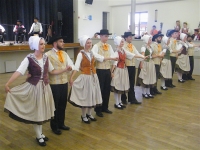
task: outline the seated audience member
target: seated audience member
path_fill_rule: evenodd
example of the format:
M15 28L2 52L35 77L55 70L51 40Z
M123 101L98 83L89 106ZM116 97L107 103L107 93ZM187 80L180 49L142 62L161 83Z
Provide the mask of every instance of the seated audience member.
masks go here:
M4 43L5 32L5 28L1 25L0 26L0 42L3 43Z
M187 22L183 22L183 27L180 31L180 33L185 33L186 35L190 35L190 28L189 30Z
M177 40L180 40L180 32L181 28L180 24L180 20L177 20L176 23L176 27L175 25L174 30L178 31L177 32Z
M22 26L22 21L21 20L17 20L17 26L16 24L13 30L13 31L15 34L15 41L17 44L19 40L20 42L21 43L22 43L24 39L24 36L26 32L26 30L24 26L23 24Z
M192 37L194 41L196 40L200 40L200 36L199 29L194 29L194 35L193 33Z
M155 34L158 34L158 29L157 31L155 24L154 26L153 24L152 29L150 32L150 33L153 37Z

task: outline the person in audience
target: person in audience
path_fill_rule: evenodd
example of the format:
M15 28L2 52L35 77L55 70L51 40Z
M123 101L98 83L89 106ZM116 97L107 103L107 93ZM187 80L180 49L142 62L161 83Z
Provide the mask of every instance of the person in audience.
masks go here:
M161 79L160 77L161 85L161 89L164 90L168 90L168 89L165 85L165 80L169 80L170 79L171 81L172 77L172 69L170 57L170 54L172 51L169 46L170 42L170 38L169 38L166 36L164 36L162 40L164 44L163 45L163 49L161 53L161 56L163 56L163 58L161 62L160 69L160 73Z
M3 43L4 43L5 33L5 29L1 24L0 27L0 42Z
M91 50L92 46L92 42L88 35L86 35L79 38L80 45L85 48L84 49L80 51L78 55L76 60L75 67L76 68L73 72L70 78L71 91L71 95L69 97L69 102L75 106L81 108L82 112L81 118L83 122L89 124L91 119L91 121L96 121L97 119L92 116L92 108L98 106L102 105L102 99L100 87L98 77L96 73L95 65L95 61L96 59L102 62L106 60L112 60L112 58L105 58L102 56L97 54L93 56L93 52ZM74 82L74 77L77 71L81 71L81 75L79 75L77 79Z
M157 85L158 79L160 79L160 63L163 57L161 54L162 50L162 48L161 44L162 38L164 35L159 33L160 34L155 34L152 39L153 43L151 44L152 54L152 58L154 62L155 66L156 74L156 85L154 87L150 88L150 91L151 95L159 94L163 94L159 91L158 92Z
M124 40L122 37L118 36L114 38L114 44L117 46L115 51L115 55L118 59L118 61L115 61L111 70L112 81L111 82L111 91L114 92L115 103L114 106L115 108L120 109L126 108L127 107L123 105L121 99L121 94L124 94L128 92L130 87L129 77L128 72L128 70L125 63L125 60L128 59L131 61L134 58L132 57L139 58L146 58L142 55L135 55L135 54L125 50L123 47L124 45ZM133 34L129 35L132 36L132 35Z
M102 62L98 60L97 59L96 66L96 71L99 81L102 97L103 103L102 101L102 106L99 106L95 107L96 116L103 117L103 112L110 114L112 114L112 110L111 112L108 108L110 93L111 71L110 73L111 66L110 61L111 60L106 60ZM109 57L114 58L114 52L111 46L112 45L107 44L108 39L109 35L111 35L107 29L103 29L98 33L96 34L100 35L100 41L96 44L93 46L92 51L94 55L98 54L106 58Z
M158 30L157 30L155 25L153 25L152 28L151 32L150 30L150 35L155 36L153 35L158 34Z
M183 22L183 28L181 28L180 33L184 33L188 35L190 35L190 28L189 30L187 22Z
M178 82L180 83L184 83L185 81L184 79L183 81L182 75L184 74L188 74L190 70L190 66L189 57L187 53L187 50L189 46L188 47L187 40L187 34L183 33L181 33L180 36L181 41L179 43L179 47L182 47L182 51L178 53L178 58L177 58L175 70L176 70L178 78Z
M95 39L99 39L98 34L96 32L93 37Z
M177 40L180 40L180 32L181 28L180 24L180 20L177 20L176 23L176 27L175 25L174 30L176 30L178 35L177 36Z
M40 23L38 18L36 16L34 19L34 23L32 25L30 30L28 34L32 36L34 35L38 35L38 36L42 34L43 30L41 23Z
M200 40L200 36L199 29L194 29L194 34L192 35L193 37L194 42L195 41Z
M46 146L46 142L49 139L43 134L42 129L42 124L48 121L54 117L54 112L55 108L52 93L49 85L48 78L48 72L51 74L59 74L67 71L68 67L65 66L63 69L55 70L48 58L46 54L44 54L45 48L45 42L43 38L35 37L29 38L29 43L30 49L34 51L34 53L28 54L25 58L21 63L19 67L16 71L11 77L8 81L5 86L5 90L7 93L5 104L4 106L5 110L9 112L9 115L12 119L29 124L32 124L36 134L36 140L40 146ZM28 69L30 76L26 81L26 82L11 89L10 88L10 84L14 82L19 76L24 75L27 69Z
M68 87L68 72L64 72L64 73L58 75L54 75L50 74L49 77L49 81L50 85L53 95L55 106L56 109L54 113L55 117L51 120L50 125L50 126L54 134L60 135L62 133L61 130L70 130L70 127L66 126L65 123L65 112L67 103ZM48 44L50 44L54 47L46 53L50 61L55 69L62 69L66 68L66 65L68 67L68 71L74 70L74 65L72 61L68 55L64 50L63 52L64 44L63 37L61 36L56 36L52 37Z
M20 41L21 44L24 40L24 38L26 31L25 27L26 26L22 25L22 21L21 20L17 20L17 25L15 25L13 31L15 34L15 42L18 43Z
M136 98L134 86L135 86L135 76L136 70L135 66L136 64L136 60L134 56L131 60L127 59L125 59L125 65L126 65L128 70L129 80L130 88L128 92L128 102L131 104L141 104L141 102L138 102ZM132 37L136 34L132 34L132 32L124 32L124 35L121 36L125 39L123 48L124 50L129 52L135 55L137 55L142 57L144 56L140 54L136 48L132 43ZM127 104L127 99L126 101L127 97L126 94L122 94L121 99L123 104Z
M145 44L142 46L141 51L142 55L144 56L148 56L148 58L140 63L140 67L138 71L138 75L137 84L138 85L142 86L142 95L143 97L148 99L149 98L154 98L154 96L150 94L150 88L154 87L156 83L156 73L154 61L152 59L152 51L151 47L152 39L150 35L144 35L143 38L142 38Z
M187 50L189 57L190 66L190 70L188 74L183 74L183 80L195 80L192 76L193 71L194 67L194 52L195 48L199 47L199 45L195 45L192 41L192 36L187 36L187 42L186 42L188 46L188 50Z

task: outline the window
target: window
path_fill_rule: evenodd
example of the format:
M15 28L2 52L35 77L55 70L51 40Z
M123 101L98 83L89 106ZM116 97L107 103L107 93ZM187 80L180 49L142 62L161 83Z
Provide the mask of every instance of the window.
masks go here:
M136 12L135 15L135 35L138 36L142 34L143 32L147 31L148 14L148 12ZM129 13L128 18L128 29L130 24L131 18L131 13Z

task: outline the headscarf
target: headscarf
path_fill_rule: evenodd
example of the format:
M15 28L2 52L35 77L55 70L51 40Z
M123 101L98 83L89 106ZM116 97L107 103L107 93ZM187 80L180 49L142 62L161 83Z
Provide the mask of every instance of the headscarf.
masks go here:
M84 35L80 37L79 40L80 45L85 48L86 41L89 39L90 39L90 37L86 35Z
M121 42L123 39L122 37L118 36L117 35L114 39L114 44L117 46L119 46Z
M31 36L29 39L29 46L31 50L39 50L39 45L40 39L43 39L37 36Z
M144 35L142 38L143 41L146 45L151 37L150 35Z

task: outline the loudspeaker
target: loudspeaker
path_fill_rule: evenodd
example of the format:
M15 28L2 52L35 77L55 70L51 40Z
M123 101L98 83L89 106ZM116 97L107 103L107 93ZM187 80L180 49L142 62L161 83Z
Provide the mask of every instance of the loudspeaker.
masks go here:
M88 4L92 5L93 1L94 0L85 0L85 3Z
M58 14L58 21L62 21L62 13L60 12L56 13Z

